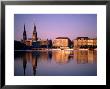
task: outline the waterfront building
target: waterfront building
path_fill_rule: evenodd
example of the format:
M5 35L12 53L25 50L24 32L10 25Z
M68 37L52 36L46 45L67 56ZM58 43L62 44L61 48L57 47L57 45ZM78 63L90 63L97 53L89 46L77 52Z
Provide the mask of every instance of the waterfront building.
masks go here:
M23 40L20 42L23 42L26 46L30 46L34 48L36 48L40 47L40 42L38 40L36 28L35 24L34 23L33 35L32 33L32 38L28 38L27 40L26 28L25 30L25 23L24 25L24 29L23 36Z
M25 27L25 23L24 26L23 39L22 38L21 43L25 44L27 46L34 48L34 49L39 48L49 48L47 47L51 48L52 46L52 41L47 39L41 40L41 39L37 37L37 33L35 24L34 23L34 27L32 35L32 38L27 38L26 30Z
M32 39L30 38L26 40L25 43L27 46L32 46Z
M74 41L74 48L82 48L95 47L97 46L97 39L95 38L92 39L87 37L77 37Z
M53 42L53 47L58 48L69 48L71 44L71 40L67 37L57 37Z
M48 39L42 39L44 40L40 40L40 43L41 47L45 48L46 47L47 48L48 43Z
M88 45L92 46L90 45L95 46L97 45L97 39L95 38L91 39L88 39Z
M74 48L80 48L82 46L86 46L88 43L88 37L77 37L74 41Z

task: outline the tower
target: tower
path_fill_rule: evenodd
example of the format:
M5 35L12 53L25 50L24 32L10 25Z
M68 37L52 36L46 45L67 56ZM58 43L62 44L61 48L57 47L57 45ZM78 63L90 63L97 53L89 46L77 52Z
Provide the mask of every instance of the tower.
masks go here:
M27 40L26 29L25 30L25 25L24 23L24 28L23 37L23 41Z
M36 26L34 25L33 35L32 36L32 40L36 42L37 41L37 37Z

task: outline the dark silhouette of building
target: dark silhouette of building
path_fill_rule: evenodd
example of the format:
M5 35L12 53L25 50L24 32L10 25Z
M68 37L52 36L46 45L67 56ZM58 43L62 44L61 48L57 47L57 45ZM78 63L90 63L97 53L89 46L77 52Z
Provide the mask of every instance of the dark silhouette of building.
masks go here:
M21 41L14 41L14 50L24 50L28 48L25 44L20 42Z
M52 39L48 40L48 48L52 48L52 40L50 40Z
M23 41L27 40L26 29L25 30L25 25L24 23L24 28L23 37Z
M37 35L36 26L34 25L33 36L32 34L32 39L35 43L37 40Z
M51 40L45 39L47 40L44 39L42 40L38 38L37 33L36 26L34 23L34 30L33 28L32 38L27 38L26 30L25 27L25 23L24 25L23 38L21 41L21 43L25 45L25 47L26 45L28 49L33 49L46 48L52 48L52 40Z
M23 36L23 40L21 40L21 43L25 44L25 45L30 47L33 48L39 48L40 46L40 44L38 40L36 28L35 24L34 23L33 35L32 33L32 38L28 38L27 40L26 30L25 27L25 23L24 25L24 29Z

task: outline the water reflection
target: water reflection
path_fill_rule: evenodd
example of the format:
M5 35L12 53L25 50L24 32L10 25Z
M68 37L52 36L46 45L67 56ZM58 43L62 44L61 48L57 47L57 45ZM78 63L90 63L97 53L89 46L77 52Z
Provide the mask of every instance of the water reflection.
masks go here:
M20 76L27 75L25 76L39 75L50 75L48 76L55 75L77 75L75 76L79 75L96 75L97 69L96 63L97 61L97 51L89 50L78 50L70 51L62 50L59 50L55 51L20 51L22 52L18 51L15 51L15 55L14 68L14 75L16 76ZM82 71L82 73L83 74L80 74L81 72ZM84 67L84 69L81 69L82 68ZM58 69L53 69L56 68ZM84 70L83 72L82 70ZM82 64L84 65L81 65Z
M85 50L75 50L74 53L74 59L76 59L78 64L82 63L83 64L88 63L92 63L90 64L96 63L96 51L87 50L89 51Z
M23 56L23 63L24 75L25 75L26 66L27 62L26 56Z
M53 58L51 59L53 59L58 63L67 63L69 60L70 51L66 51L62 50L60 51L56 51L52 52Z

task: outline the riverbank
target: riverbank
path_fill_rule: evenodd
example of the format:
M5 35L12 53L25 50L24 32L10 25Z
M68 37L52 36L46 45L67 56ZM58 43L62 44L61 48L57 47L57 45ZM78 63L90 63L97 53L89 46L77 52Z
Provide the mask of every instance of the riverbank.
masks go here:
M67 51L80 50L91 50L89 49L58 49L60 48L56 49L49 49L45 48L47 49L38 49L26 50L13 50L16 51L58 51L63 50ZM96 49L91 49L94 50L98 50Z

